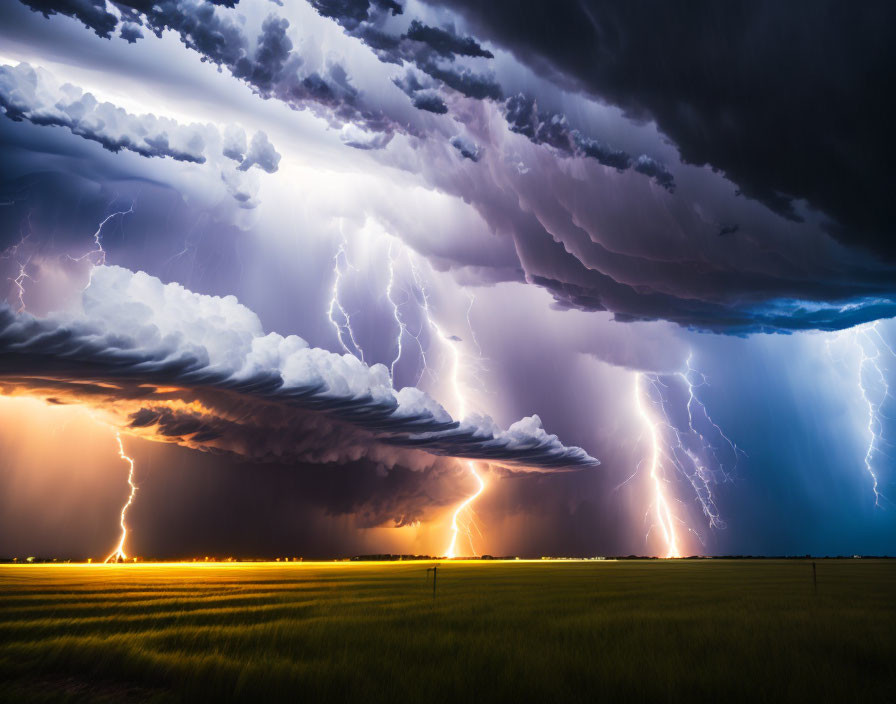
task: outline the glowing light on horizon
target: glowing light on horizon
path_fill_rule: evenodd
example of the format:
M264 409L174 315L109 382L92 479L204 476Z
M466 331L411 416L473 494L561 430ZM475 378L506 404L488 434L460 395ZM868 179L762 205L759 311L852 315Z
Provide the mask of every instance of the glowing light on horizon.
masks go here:
M132 458L125 454L120 433L116 431L116 438L118 445L119 453L119 457L129 463L128 484L130 488L130 492L126 502L123 506L120 513L120 519L121 535L117 546L113 552L105 559L104 563L125 561L127 558L124 548L127 537L128 531L125 521L126 514L128 509L132 504L136 494L137 488L134 482L135 463Z

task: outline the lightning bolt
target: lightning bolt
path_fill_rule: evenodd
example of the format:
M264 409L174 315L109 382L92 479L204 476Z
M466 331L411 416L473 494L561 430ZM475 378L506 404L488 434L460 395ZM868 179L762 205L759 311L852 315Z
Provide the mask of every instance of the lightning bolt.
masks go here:
M95 245L95 249L89 251L74 260L79 262L87 259L95 266L101 266L105 264L107 254L102 245L102 231L106 224L112 219L116 217L134 213L134 203L132 202L128 210L124 211L117 211L110 214L99 223L98 227L93 236Z
M661 529L666 547L666 558L675 558L680 557L676 527L666 494L666 479L661 475L660 448L660 439L656 421L649 413L642 399L642 386L646 376L642 373L636 373L634 392L637 411L647 430L650 446L648 462L648 469L653 491L653 504L656 515L656 519Z
M451 532L451 538L447 549L445 553L448 558L455 558L457 554L457 542L461 527L462 516L466 513L472 512L472 504L483 492L486 486L484 480L477 470L474 462L467 459L464 463L477 485L476 490L459 504L452 515ZM456 406L456 417L461 421L466 415L466 400L460 381L461 358L457 343L446 337L434 321L430 321L440 339L447 345L452 355L452 361L450 369L451 385L454 393ZM469 520L463 522L463 529L468 538L472 552L477 555L472 539L472 532L469 527L472 521L472 515Z
M882 493L879 466L881 457L892 462L894 458L890 451L894 444L885 438L886 420L895 420L886 411L885 405L890 401L896 400L889 386L888 377L890 366L886 360L896 360L896 352L879 331L879 320L836 335L835 340L845 339L851 342L858 355L858 363L856 367L856 383L863 403L867 409L867 447L862 461L866 472L871 480L875 508L883 508L882 500L889 501L888 497ZM833 359L831 352L832 338L827 338L826 345L829 355Z
M688 481L710 527L714 529L725 529L725 524L716 505L712 488L714 484L731 481L741 455L747 456L711 417L697 390L708 385L707 377L692 366L693 356L689 354L684 371L665 376L638 373L635 394L636 406L650 438L650 476L653 488L653 505L669 556L677 556L679 544L675 523L688 524L674 516L666 486L669 482L667 470L677 473ZM678 421L685 414L676 408L676 393L685 398L683 405L688 421ZM695 534L702 544L703 539L695 529L688 527L688 531ZM652 413L647 410L647 403L653 407ZM679 388L672 388L676 379Z
M128 509L133 503L137 489L134 480L135 465L133 459L125 454L121 438L120 433L116 431L116 438L118 445L119 457L129 464L128 483L130 488L130 492L126 502L123 506L120 513L120 522L121 532L120 539L117 546L113 552L106 558L105 563L114 562L124 562L127 558L124 549L128 531L125 522L125 517Z
M460 350L458 346L459 340L448 337L433 317L428 294L417 267L412 265L412 272L415 282L421 293L423 314L427 324L450 353L451 360L449 378L455 402L455 417L461 420L466 416L467 408L466 397L460 380L462 363ZM468 520L463 520L464 515L472 512L472 505L483 492L486 486L484 479L477 470L475 462L468 460L463 462L476 483L476 490L457 506L452 516L450 541L445 553L448 558L455 558L457 554L459 533L463 530L467 537L474 555L477 555L472 538L471 524L475 526L472 515Z
M24 300L25 291L24 284L24 280L35 280L27 272L27 267L30 262L30 257L23 263L19 263L19 271L15 278L10 279L16 290L16 299L18 303L16 313L21 313L25 311L26 307Z
M31 260L30 254L24 262L18 259L18 255L19 249L23 247L32 234L29 234L22 237L18 243L9 247L5 250L0 258L5 259L10 259L15 257L15 263L18 268L17 276L8 278L11 283L15 291L15 298L18 304L16 311L18 313L25 311L26 307L24 300L25 290L24 283L25 279L35 281L27 272L27 268ZM29 226L30 224L30 212L29 214Z
M391 306L393 317L398 327L398 333L396 339L397 352L390 365L390 375L393 380L395 379L395 367L401 358L403 352L402 343L404 336L407 331L407 327L400 314L401 303L397 302L393 297L393 293L395 285L395 265L396 261L393 251L394 239L390 238L388 252L388 281L386 291L386 296Z
M333 284L328 311L328 318L336 332L338 341L346 353L357 357L364 363L364 353L354 334L351 324L351 317L342 304L339 297L342 280L345 269L357 271L348 259L347 251L347 242L343 234L342 239L333 259ZM336 316L337 311L343 322L338 322ZM346 342L346 337L354 349L350 348Z
M476 335L474 326L472 324L471 317L474 304L476 299L474 294L468 291L469 302L466 314L466 319L468 328L470 331L471 337L477 349L479 358L482 358L482 349Z
M458 345L460 341L447 335L435 319L426 285L417 265L411 260L411 270L414 283L420 294L420 305L425 323L448 352L450 356L449 378L454 401L454 416L461 420L467 415L467 401L461 381L462 359ZM465 533L474 556L478 554L473 543L472 527L479 531L472 515L465 521L464 516L473 512L472 505L485 490L486 484L482 476L477 469L474 461L463 461L476 484L476 490L457 506L452 515L450 541L445 553L449 559L457 557L458 539L461 532ZM471 296L470 303L467 310L467 320L475 342L475 337L469 316L475 299ZM424 370L428 369L424 355ZM419 341L419 334L415 338Z
M395 354L388 366L394 381L397 365L404 355L406 335L410 337L418 348L423 366L415 386L427 372L437 382L437 377L428 360L427 347L421 339L425 330L429 331L429 340L436 339L446 350L449 360L449 383L454 402L453 415L461 421L467 414L467 400L461 379L463 360L459 344L461 339L446 334L435 317L426 283L414 258L406 248L397 253L395 239L390 237L387 253L385 297L396 325ZM333 285L327 314L344 351L365 361L363 350L351 328L351 317L339 299L344 275L348 270L357 271L348 258L347 250L348 244L339 221L341 240L333 259ZM474 521L472 505L487 486L473 461L465 461L466 468L476 483L476 490L459 504L452 514L450 542L445 554L450 558L456 557L460 533L464 533L469 541L471 550L476 554L473 538L473 529L479 530ZM415 332L410 329L401 310L410 299L406 289L403 300L398 295L399 284L396 270L402 254L406 256L412 279L415 296L421 315L420 328ZM471 311L475 298L471 296L466 313L472 336L478 347L470 320Z

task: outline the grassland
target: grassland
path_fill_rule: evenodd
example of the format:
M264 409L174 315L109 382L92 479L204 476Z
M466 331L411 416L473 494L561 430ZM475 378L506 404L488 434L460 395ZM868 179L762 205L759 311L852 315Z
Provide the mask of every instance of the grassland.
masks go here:
M896 702L896 562L864 560L818 561L818 591L814 593L810 563L799 561L708 561L449 563L440 565L436 599L426 581L427 563L341 563L177 565L0 565L0 701L88 701L529 702L725 701Z

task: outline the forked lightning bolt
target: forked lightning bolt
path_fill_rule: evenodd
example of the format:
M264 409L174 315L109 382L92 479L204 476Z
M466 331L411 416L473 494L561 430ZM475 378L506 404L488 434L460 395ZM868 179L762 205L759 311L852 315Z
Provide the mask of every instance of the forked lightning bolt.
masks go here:
M344 236L334 256L334 278L330 302L328 309L328 318L336 332L338 341L346 353L358 357L363 363L364 359L364 351L356 339L351 324L351 317L340 301L340 290L344 269L354 269L347 258L347 243ZM346 344L345 336L352 345L352 349ZM337 321L337 313L342 319L341 323Z
M881 457L893 464L894 458L892 454L893 444L887 440L885 429L885 421L894 419L885 412L885 404L896 399L890 389L888 378L891 369L886 360L896 361L896 352L883 336L877 321L840 334L851 337L859 356L859 362L857 368L857 385L863 402L867 409L867 447L863 460L865 469L871 480L875 507L882 507L882 500L889 501L888 497L882 493L879 466ZM827 340L828 349L830 353L830 340Z
M400 314L401 303L394 299L395 277L395 265L396 261L393 251L394 239L390 239L388 251L388 281L386 291L386 297L391 306L393 317L398 327L398 332L396 338L396 353L390 364L390 375L393 380L395 379L395 367L402 357L404 336L407 331L407 327Z
M20 261L17 256L19 249L25 245L26 241L30 238L30 235L23 236L19 242L5 250L0 258L7 259L16 256L15 262L18 267L18 271L15 277L8 278L14 287L16 294L15 296L17 303L16 313L21 313L25 311L26 307L24 300L25 293L24 280L34 280L27 272L27 268L31 260L30 254L24 262Z
M102 243L102 231L106 224L112 219L118 216L123 216L134 213L134 203L132 202L128 210L113 212L100 222L93 236L95 249L89 251L83 255L75 259L75 261L82 261L86 259L96 266L101 266L105 264L106 260L106 253Z
M119 457L128 463L129 467L128 479L127 480L130 488L130 492L126 502L123 506L120 513L120 524L121 532L118 544L114 551L106 558L105 562L124 562L127 558L124 548L128 532L125 520L127 511L134 501L137 489L134 479L135 465L133 459L125 454L120 434L117 431L116 436L119 452Z
M477 470L474 462L466 459L465 463L469 472L476 482L477 488L473 493L458 505L452 516L451 531L451 538L446 553L447 558L455 558L457 554L457 542L461 527L460 523L462 515L468 511L472 511L471 505L482 493L486 486L484 480ZM466 416L466 400L460 382L460 354L456 342L448 340L434 322L432 322L440 339L448 345L452 355L452 361L450 375L456 402L456 416L460 421ZM469 540L471 549L476 556L476 553L472 540L472 534L470 528L472 517L464 524L464 530Z
M436 374L429 366L426 348L421 340L424 330L428 328L430 340L434 337L445 347L450 359L450 387L455 400L453 415L461 421L466 416L467 404L461 379L462 361L458 338L446 335L434 317L426 284L412 256L407 255L410 269L422 319L421 328L415 333L410 330L402 314L402 308L409 299L409 295L399 300L396 270L401 254L395 251L396 241L390 237L386 265L387 282L385 293L396 326L395 355L389 364L390 373L394 381L396 368L404 353L404 343L407 335L414 340L422 360L421 376L429 372L435 381ZM348 259L346 238L342 232L342 238L333 259L333 284L327 315L343 350L365 362L363 350L352 328L350 315L339 299L345 271L357 271ZM450 559L457 556L459 534L463 531L469 539L471 550L476 553L472 538L473 518L463 519L472 512L472 504L485 489L485 482L472 461L465 461L466 467L478 486L476 491L459 504L452 514L451 537L446 553ZM467 311L468 324L474 300L472 296Z
M646 428L649 442L648 469L653 495L653 506L663 537L666 547L665 557L670 558L680 557L675 520L670 509L665 478L661 475L661 460L660 439L656 421L647 410L642 390L646 375L638 372L635 377L635 402L638 413Z
M449 371L451 387L455 401L454 415L460 421L466 416L467 404L460 377L462 361L457 339L453 339L446 335L435 320L431 309L429 296L421 274L412 259L411 269L415 285L420 292L421 308L426 324L449 352L451 360ZM472 528L475 524L471 517L461 525L464 514L472 512L472 504L482 493L486 486L484 479L477 470L475 462L468 460L465 463L470 474L476 482L477 489L457 506L452 516L450 541L445 553L448 558L457 558L458 540L461 529L466 534L473 554L477 554L472 539ZM473 298L467 312L468 322Z
M636 406L650 438L650 474L653 497L652 503L669 555L674 556L680 551L676 523L688 524L673 515L671 491L667 471L673 471L688 481L711 528L722 529L725 524L716 505L712 487L718 483L730 481L743 452L712 419L696 390L708 384L706 376L693 367L690 355L683 371L667 376L642 373L637 375L635 394ZM686 396L683 409L674 403L683 391ZM703 542L699 532L691 527L687 528ZM680 384L678 394L676 398L676 383Z

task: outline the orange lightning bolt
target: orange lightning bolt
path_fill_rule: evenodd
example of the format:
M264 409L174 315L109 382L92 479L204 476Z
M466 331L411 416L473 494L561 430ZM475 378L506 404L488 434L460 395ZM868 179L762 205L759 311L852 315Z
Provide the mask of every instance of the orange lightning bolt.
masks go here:
M474 461L468 460L466 464L470 473L479 485L475 492L458 505L453 514L451 528L452 533L450 542L445 554L449 558L455 558L457 554L457 541L460 530L459 520L462 515L481 494L486 486L482 476L477 472ZM466 400L460 382L460 353L457 347L456 341L452 341L444 335L437 325L433 324L437 333L448 346L452 353L451 378L451 383L456 401L457 418L462 420L466 414ZM474 554L477 554L472 542L472 535L468 525L464 527L470 542L470 547Z
M115 550L106 558L105 563L114 562L121 562L126 560L127 556L124 551L124 547L128 531L125 522L125 516L128 509L134 500L137 488L134 482L134 473L135 469L134 460L125 454L121 438L120 433L116 431L116 437L119 450L119 457L129 463L128 484L130 488L130 493L126 502L121 510L120 517L121 536L118 544Z

